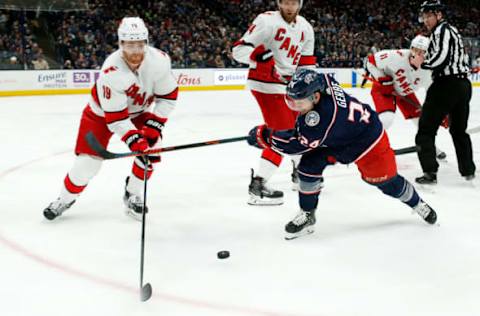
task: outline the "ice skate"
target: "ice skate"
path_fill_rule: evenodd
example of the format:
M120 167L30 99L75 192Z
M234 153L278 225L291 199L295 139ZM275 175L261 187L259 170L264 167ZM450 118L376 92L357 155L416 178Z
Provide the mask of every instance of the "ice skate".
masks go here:
M144 204L143 199L139 196L128 192L127 188L129 180L130 177L127 177L126 180L125 188L125 192L123 198L126 208L126 214L131 217L139 221L143 220L142 219ZM145 210L146 214L148 211L148 207L146 207Z
M248 203L248 204L253 205L279 205L283 204L283 192L271 189L266 186L266 182L263 178L258 176L254 176L254 172L252 168L251 175L251 181L249 187L249 193L250 197Z
M71 207L75 202L75 200L69 203L65 203L63 202L59 199L58 199L49 204L49 205L43 212L45 218L49 220L53 220L57 217L61 215L65 211Z
M301 210L294 218L293 220L288 223L285 227L286 234L285 239L287 240L291 240L314 232L314 225L316 221L315 216L315 211L305 211Z
M415 181L420 184L424 184L429 185L437 184L437 177L436 173L430 172L425 172L423 176L415 178Z
M424 201L420 200L420 202L413 208L413 212L416 213L422 217L426 222L430 224L434 224L437 220L437 215L435 211L426 203Z

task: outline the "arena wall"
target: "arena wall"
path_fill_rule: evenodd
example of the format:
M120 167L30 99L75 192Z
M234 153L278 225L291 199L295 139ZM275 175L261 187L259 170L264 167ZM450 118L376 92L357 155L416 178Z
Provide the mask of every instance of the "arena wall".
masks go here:
M0 71L0 96L43 95L68 94L87 94L99 75L99 70L50 70L40 71L33 70L29 71ZM182 91L223 90L240 90L245 88L245 84L247 77L247 69L174 69L173 72ZM331 74L341 83L342 87L358 87L362 80L363 70L339 68L324 68L319 71ZM480 86L480 73L471 74L471 79L474 86Z

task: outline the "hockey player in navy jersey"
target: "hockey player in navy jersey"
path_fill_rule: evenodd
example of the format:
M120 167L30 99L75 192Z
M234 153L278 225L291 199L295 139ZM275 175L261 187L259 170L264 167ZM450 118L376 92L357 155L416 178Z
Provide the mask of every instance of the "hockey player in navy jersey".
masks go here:
M337 162L344 164L356 163L364 181L377 187L385 194L398 199L410 207L430 224L435 224L437 217L435 211L421 199L412 184L398 174L394 153L390 146L388 137L376 113L370 107L344 92L336 80L329 76L310 69L300 69L294 75L287 88L287 105L300 113L297 119L295 129L285 130L272 130L263 125L255 127L250 131L248 141L250 145L262 148L270 148L283 154L302 155L298 170L300 178L299 202L301 211L285 227L287 234L286 239L292 239L312 232L315 221L315 213L323 181L323 172L326 167Z

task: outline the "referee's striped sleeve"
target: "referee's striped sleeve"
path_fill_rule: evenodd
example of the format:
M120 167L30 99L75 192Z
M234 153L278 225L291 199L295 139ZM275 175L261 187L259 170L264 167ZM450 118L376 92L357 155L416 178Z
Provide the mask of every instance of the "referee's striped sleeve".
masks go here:
M450 30L445 24L440 31L439 39L437 43L438 47L435 47L435 51L433 55L429 59L423 63L422 68L426 69L430 69L434 70L435 69L443 66L445 62L449 60L450 49L450 45L451 35Z

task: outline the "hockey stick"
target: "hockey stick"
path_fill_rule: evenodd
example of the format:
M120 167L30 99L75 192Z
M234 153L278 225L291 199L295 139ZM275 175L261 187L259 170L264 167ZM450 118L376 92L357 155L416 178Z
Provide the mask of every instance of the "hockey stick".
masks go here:
M129 157L150 155L165 152L177 150L185 149L208 146L212 145L243 141L249 138L246 136L230 138L201 142L182 145L160 148L148 150L144 152L136 152L114 153L107 150L102 146L92 132L88 132L85 138L92 149L96 152L104 159L115 159Z
M404 147L399 149L395 149L394 151L395 155L401 155L416 152L418 151L418 147L416 146L410 146L408 147Z
M107 150L99 143L97 139L92 132L88 132L86 136L86 140L93 150L99 154L102 158L107 160L114 159L129 157L140 156L144 156L158 153L191 148L234 142L246 140L247 136L208 141L204 142L195 143L161 148L149 150L145 152L137 152L115 153L111 152ZM407 153L411 153L417 151L416 146L411 146L394 150L395 155L402 155Z
M145 237L146 211L147 207L146 205L147 193L147 173L149 162L148 157L144 156L144 198L142 210L142 220L141 243L141 247L140 270L140 297L141 301L147 301L152 295L152 288L150 283L143 284L144 264L144 259Z
M417 152L419 149L419 147L417 146L408 146L410 147L406 147L394 150L396 156L397 155L401 155L409 153ZM471 128L466 131L469 134L474 134L480 132L480 126L476 126L476 127Z

